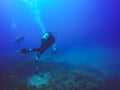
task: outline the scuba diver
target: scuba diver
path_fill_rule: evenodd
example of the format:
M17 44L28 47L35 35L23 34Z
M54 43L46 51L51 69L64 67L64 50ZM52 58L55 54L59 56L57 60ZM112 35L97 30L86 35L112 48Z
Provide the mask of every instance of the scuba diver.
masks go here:
M51 54L54 54L57 50L55 46L55 38L51 32L48 32L44 33L44 34L41 39L41 44L39 48L35 48L31 49L32 48L28 49L24 48L20 50L20 53L25 54L32 53L30 52L34 52L38 53L36 54L35 63L35 72L38 73L39 69L38 65L38 61L40 57L48 48L52 47L53 48L53 52L52 50Z
M13 42L17 44L18 44L24 41L25 39L25 37L23 36L20 36L16 37L16 38Z

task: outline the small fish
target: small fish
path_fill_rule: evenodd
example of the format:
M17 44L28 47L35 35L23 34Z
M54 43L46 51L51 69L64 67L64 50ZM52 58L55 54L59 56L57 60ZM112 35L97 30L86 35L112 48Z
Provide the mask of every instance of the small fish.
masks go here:
M25 39L25 37L23 36L18 36L20 37L16 37L15 41L13 42L18 44L24 41Z

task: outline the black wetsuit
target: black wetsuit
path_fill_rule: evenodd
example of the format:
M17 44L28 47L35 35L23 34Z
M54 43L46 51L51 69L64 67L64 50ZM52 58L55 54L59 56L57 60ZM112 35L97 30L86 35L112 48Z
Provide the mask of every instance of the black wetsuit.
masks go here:
M45 50L52 46L55 42L55 39L53 35L51 34L53 33L47 32L49 35L47 38L48 39L42 38L41 40L41 44L40 48L36 48L31 50L34 52L39 52L41 54L45 52L43 51L47 51Z
M35 72L38 73L39 71L38 59L40 56L42 54L50 47L55 43L55 39L53 35L51 34L53 33L47 32L46 33L43 35L42 40L41 38L41 43L40 48L28 49L24 48L19 52L25 54L32 52L37 52L37 56L35 60ZM46 36L44 37L44 35ZM48 35L46 35L45 34L46 34Z

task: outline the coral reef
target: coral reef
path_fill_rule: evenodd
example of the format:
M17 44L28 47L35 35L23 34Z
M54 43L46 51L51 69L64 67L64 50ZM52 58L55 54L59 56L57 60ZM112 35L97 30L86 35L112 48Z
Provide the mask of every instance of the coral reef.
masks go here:
M61 63L46 61L41 61L40 64L40 72L37 74L33 73L33 70L30 70L32 65L33 61L25 61L27 62L23 64L19 64L15 66L10 68L7 73L4 74L3 77L0 78L0 90L106 90L109 88L105 85L109 84L107 85L111 84L108 82L113 82L113 80L112 80L106 75L100 71L94 68L88 67L77 67L79 68L70 65L66 63ZM108 89L111 90L113 89ZM24 69L21 69L22 68Z
M36 74L31 76L27 78L27 85L29 86L33 86L39 88L40 86L47 85L48 82L51 77L50 77L49 73L44 73L44 76L40 74Z

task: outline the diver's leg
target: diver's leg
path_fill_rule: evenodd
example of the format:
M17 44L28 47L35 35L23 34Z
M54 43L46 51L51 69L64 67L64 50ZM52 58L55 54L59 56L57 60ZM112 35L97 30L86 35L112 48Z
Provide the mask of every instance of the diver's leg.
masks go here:
M39 52L36 56L35 61L35 73L38 73L39 71L39 66L38 61L40 56Z

